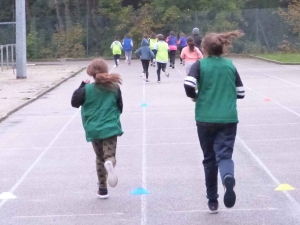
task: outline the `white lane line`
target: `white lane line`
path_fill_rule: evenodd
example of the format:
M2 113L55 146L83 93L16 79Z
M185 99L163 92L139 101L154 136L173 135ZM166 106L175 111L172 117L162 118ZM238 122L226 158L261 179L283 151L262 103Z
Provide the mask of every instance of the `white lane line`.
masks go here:
M236 64L251 70L266 76L274 78L280 80L289 84L293 86L300 87L300 85L294 84L296 83L289 82L289 81L273 75L270 75L266 73L260 71L244 65L239 63L234 62L234 64Z
M236 208L232 209L228 209L218 210L218 212L227 212L231 213L229 212L240 211L276 211L280 209L276 208L255 208L243 209L239 209ZM170 211L167 213L209 213L209 210L187 210L185 211Z
M9 191L10 193L14 193L17 189L22 183L26 178L28 175L34 168L39 162L51 147L60 136L67 127L74 119L77 115L80 110L79 108L67 123L66 123L56 135L49 144L38 157L33 163L26 171L23 175L17 182ZM8 201L5 199L0 202L0 208Z
M181 74L184 79L186 78L186 74L185 76L177 67L175 67L177 71Z
M280 138L276 139L252 139L246 140L244 141L251 142L262 142L277 141L287 141L300 140L300 138Z
M300 117L300 114L293 110L288 107L287 107L276 101L271 98L271 101L272 102L278 105L283 108L299 117ZM265 98L269 98L271 97L269 97L258 92L253 90L253 89L245 85L244 85L246 88L256 94Z
M16 216L13 218L22 218L26 219L35 218L45 218L62 217L77 217L94 216L105 216L124 215L124 213L110 213L108 214L71 214L67 215L69 214L63 215L48 215L32 216Z
M258 157L246 143L237 135L236 137L248 152L270 177L276 185L280 185L281 183L273 174L269 169ZM296 210L298 215L300 212L300 206L298 202L288 193L290 192L284 191L283 192L288 199L289 199L292 204L292 206L290 206L291 210Z
M147 165L146 138L146 107L143 107L143 128L142 147L142 186L146 191L147 189ZM146 195L142 195L141 198L141 225L147 225L147 197ZM145 103L146 99L145 82L143 82L143 103Z

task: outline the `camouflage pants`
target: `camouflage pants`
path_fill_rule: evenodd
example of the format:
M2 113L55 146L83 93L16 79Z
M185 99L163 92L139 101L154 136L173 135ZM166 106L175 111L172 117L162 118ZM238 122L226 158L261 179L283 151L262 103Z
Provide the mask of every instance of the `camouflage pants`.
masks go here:
M105 161L109 161L108 160L112 162L114 166L116 165L116 161L115 156L116 152L117 140L117 136L116 136L101 140L97 140L93 142L92 143L94 150L96 154L96 166L98 179L99 183L99 187L103 188L107 187L106 176L106 171L104 165Z

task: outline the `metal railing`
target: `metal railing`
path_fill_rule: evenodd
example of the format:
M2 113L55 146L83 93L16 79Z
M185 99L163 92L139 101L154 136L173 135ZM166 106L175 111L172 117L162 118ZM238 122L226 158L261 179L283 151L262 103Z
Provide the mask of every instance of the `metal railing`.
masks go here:
M15 66L15 52L16 44L8 44L6 45L0 45L0 58L1 72L2 70L3 72L5 65L8 70L10 65L13 69Z

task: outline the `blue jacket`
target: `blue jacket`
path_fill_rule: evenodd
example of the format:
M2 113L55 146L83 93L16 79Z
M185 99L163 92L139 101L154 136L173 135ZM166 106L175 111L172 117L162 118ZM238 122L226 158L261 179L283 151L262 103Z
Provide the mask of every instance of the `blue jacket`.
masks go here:
M126 51L132 51L133 48L132 43L132 39L130 38L125 38L123 42L123 50Z
M135 55L141 59L142 60L150 60L154 58L155 58L155 56L151 49L150 49L148 41L145 39L144 38L141 44L142 45L136 52L135 50Z
M180 42L179 46L182 47L186 47L187 45L187 38L186 37L182 37L180 38Z
M168 43L169 47L171 45L173 45L177 46L177 40L176 36L170 36L169 39Z

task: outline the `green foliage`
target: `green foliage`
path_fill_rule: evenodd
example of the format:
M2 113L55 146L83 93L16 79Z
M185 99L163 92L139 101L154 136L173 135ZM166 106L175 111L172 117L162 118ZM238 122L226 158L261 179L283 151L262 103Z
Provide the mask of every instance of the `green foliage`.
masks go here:
M53 44L56 51L56 57L61 58L69 58L67 57L75 58L84 57L85 55L85 50L83 45L82 44L83 36L84 36L82 27L81 26L77 24L71 28L66 31L59 29L53 36Z
M131 33L134 40L134 47L137 48L144 34L150 35L151 31L168 35L171 30L177 33L182 31L189 35L194 27L199 27L202 36L209 32L220 32L238 29L242 29L246 34L244 38L234 42L231 52L241 53L262 52L266 51L268 44L273 51L294 51L298 49L295 38L300 37L300 17L299 0L232 0L228 1L220 0L191 0L187 1L177 0L143 0L139 1L133 0L26 0L27 30L27 54L29 58L77 57L94 56L112 56L110 46L116 35L121 39L127 33ZM1 0L0 15L0 21L14 21L14 0ZM0 26L0 44L9 44L15 42L15 26ZM280 15L274 12L279 7L289 7L280 11ZM256 26L257 18L260 22L260 27ZM256 7L263 8L256 13ZM282 41L284 35L290 36ZM275 9L266 9L271 7Z

